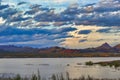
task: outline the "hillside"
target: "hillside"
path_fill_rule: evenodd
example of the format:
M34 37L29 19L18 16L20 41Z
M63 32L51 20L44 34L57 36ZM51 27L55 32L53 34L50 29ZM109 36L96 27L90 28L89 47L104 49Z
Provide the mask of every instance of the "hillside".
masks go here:
M102 44L102 45L95 48L79 49L68 49L60 47L57 47L43 48L42 49L40 48L24 47L20 47L12 45L0 45L0 57L103 57L116 56L120 56L120 44L116 45L117 46L112 47L107 43L106 43ZM116 54L117 53L119 54Z

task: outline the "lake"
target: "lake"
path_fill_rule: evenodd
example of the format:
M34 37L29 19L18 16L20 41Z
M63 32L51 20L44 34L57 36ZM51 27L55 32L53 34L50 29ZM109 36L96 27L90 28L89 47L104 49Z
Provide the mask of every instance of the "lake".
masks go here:
M23 76L29 76L33 74L34 73L35 75L38 71L39 70L42 77L46 77L48 78L53 74L62 74L60 73L66 74L64 73L68 72L71 78L78 78L82 76L88 76L88 75L93 77L96 78L108 78L112 79L116 78L120 78L120 70L119 70L120 68L117 69L108 67L102 67L98 65L92 66L87 66L86 67L85 62L90 61L96 62L105 61L120 60L120 57L106 57L102 58L104 57L89 58L83 57L85 58L1 58L0 61L0 74L10 74L14 73L15 74L19 74Z

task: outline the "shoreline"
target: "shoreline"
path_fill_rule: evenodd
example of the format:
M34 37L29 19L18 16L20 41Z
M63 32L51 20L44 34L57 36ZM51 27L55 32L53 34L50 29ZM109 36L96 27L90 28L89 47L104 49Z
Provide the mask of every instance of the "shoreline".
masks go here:
M107 57L1 57L0 59L9 59L13 58L11 59L20 58L18 59L22 58L26 58L24 59L31 58L47 58L45 59L50 58L120 58L120 57L116 57L111 56Z

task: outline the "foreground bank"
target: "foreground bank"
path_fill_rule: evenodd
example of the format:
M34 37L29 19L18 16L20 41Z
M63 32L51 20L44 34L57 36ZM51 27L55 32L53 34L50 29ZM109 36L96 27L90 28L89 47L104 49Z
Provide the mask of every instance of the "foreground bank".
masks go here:
M70 78L69 73L66 73L66 75L60 74L61 75L55 74L54 74L48 78L44 77L41 77L40 73L38 71L38 74L33 74L32 76L28 77L21 77L19 74L13 77L7 77L7 78L3 76L4 77L0 77L0 80L120 80L119 78L110 79L108 78L95 78L88 75L87 77L83 76L82 76L78 78L73 78L75 79Z

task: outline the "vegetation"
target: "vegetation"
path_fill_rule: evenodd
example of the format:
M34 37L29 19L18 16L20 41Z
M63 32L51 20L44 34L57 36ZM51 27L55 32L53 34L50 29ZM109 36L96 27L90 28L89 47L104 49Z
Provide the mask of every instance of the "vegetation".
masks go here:
M93 65L93 62L91 61L87 62L84 64L91 66Z
M117 61L112 61L100 62L94 63L91 61L86 62L85 64L91 66L92 65L96 65L97 64L101 66L105 66L116 67L114 68L120 67L120 60L115 60Z
M30 77L32 78L26 77L24 77L24 78L19 75L17 75L14 77L4 78L6 77L0 77L0 80L120 80L120 79L112 79L102 78L104 79L100 78L102 79L94 78L88 75L87 77L83 76L80 77L75 79L71 79L68 73L67 72L65 77L63 74L57 75L58 74L53 74L50 78L46 79L48 78L41 78L39 74L38 75L34 74Z
M117 61L113 61L101 62L95 63L93 64L98 64L102 66L106 66L115 67L115 68L120 67L120 60L115 60Z

